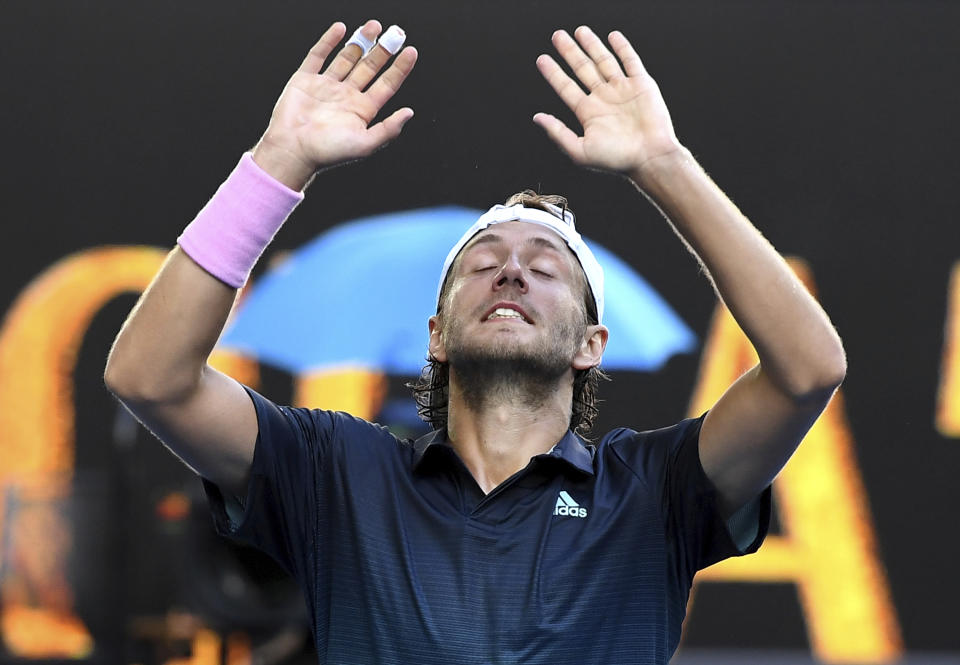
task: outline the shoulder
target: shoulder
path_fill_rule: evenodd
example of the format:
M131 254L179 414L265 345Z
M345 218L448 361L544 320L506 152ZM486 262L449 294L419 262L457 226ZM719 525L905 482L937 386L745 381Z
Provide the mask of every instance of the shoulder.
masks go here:
M332 411L316 408L297 407L277 404L251 388L245 387L256 408L259 427L260 440L271 445L295 444L301 447L331 453L340 448L361 449L371 445L381 447L385 445L399 449L412 448L411 441L394 436L388 428L340 411Z
M604 435L598 445L598 453L628 467L633 473L642 479L660 475L686 453L693 452L697 454L700 429L706 413L698 417L685 419L671 425L655 429L639 431L627 428L617 428Z

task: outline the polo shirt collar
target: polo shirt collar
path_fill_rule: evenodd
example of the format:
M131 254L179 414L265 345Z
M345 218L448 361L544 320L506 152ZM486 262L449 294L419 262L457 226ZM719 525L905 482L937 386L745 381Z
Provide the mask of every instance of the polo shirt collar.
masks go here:
M581 472L591 475L595 474L593 464L594 447L585 445L583 441L569 429L558 443L545 453L535 457L540 458L552 457L563 461ZM414 441L413 465L414 471L419 467L428 450L437 447L452 448L448 440L446 428L441 428L425 435Z

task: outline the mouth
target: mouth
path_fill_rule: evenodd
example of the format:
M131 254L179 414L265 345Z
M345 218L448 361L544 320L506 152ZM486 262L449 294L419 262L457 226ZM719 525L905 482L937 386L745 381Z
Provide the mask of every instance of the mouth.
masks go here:
M490 308L482 318L482 322L491 321L520 321L528 324L532 324L532 322L526 313L519 306L512 303L501 302Z

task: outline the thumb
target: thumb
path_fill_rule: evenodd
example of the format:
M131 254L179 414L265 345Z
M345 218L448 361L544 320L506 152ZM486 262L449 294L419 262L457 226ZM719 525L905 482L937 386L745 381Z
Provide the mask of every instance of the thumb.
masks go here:
M582 142L582 137L578 137L575 133L560 120L554 116L546 113L538 113L533 116L533 121L545 130L549 138L555 142L576 164L584 164L585 158Z
M368 144L368 148L371 152L376 150L395 138L399 135L404 125L413 117L414 113L412 109L407 106L396 111L382 121L373 125L367 129L366 136Z

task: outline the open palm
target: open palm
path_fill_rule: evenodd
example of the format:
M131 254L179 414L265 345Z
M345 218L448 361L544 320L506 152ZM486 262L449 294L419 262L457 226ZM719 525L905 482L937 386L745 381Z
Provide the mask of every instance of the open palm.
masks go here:
M399 89L416 62L418 52L410 46L402 50L387 69L380 73L392 55L379 44L363 57L360 46L351 44L342 49L323 71L324 63L345 35L345 25L336 22L323 35L288 82L274 108L269 125L257 149L266 161L280 162L278 169L294 175L282 179L293 180L308 178L317 170L366 156L399 134L403 125L414 114L410 108L401 108L373 125L374 118ZM362 28L363 34L373 42L380 33L381 27L378 21L368 21ZM254 159L261 161L255 150Z
M578 135L560 120L550 114L539 113L533 118L576 163L586 166L630 174L638 172L652 159L674 152L680 147L675 135L668 110L656 83L647 73L632 46L620 32L614 32L608 37L616 58L589 28L582 26L575 31L576 41L564 30L554 32L553 42L559 53L573 71L579 82L570 77L550 55L541 55L536 62L540 72L566 105L574 112L583 129L583 135Z

